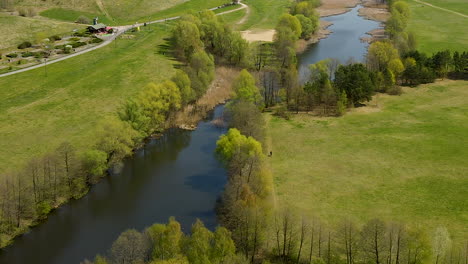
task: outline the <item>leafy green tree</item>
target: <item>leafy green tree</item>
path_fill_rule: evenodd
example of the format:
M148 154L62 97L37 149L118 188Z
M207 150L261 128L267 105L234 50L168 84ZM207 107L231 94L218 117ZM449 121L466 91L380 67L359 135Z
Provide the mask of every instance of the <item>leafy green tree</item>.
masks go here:
M179 90L181 97L181 103L182 105L186 105L195 99L195 95L191 87L191 82L189 77L185 72L181 70L177 70L176 73L172 79L172 80L177 86Z
M301 14L309 18L316 15L315 7L317 7L315 2L314 4L313 2L315 1L302 1L292 5L292 13L296 15L299 14Z
M212 263L224 263L226 258L229 258L235 255L236 248L234 242L231 237L231 232L223 227L217 227L214 233L213 244L212 246L210 259Z
M105 257L101 256L102 255L97 255L94 260L94 264L108 264L108 262Z
M196 24L189 22L185 20L182 20L177 22L172 33L175 45L175 48L179 56L189 61L192 55L192 54L203 47L203 43L200 39L200 33L199 29Z
M391 60L390 60L388 64L388 70L390 70L395 77L395 79L398 79L399 77L403 72L405 68L400 58L395 58Z
M202 50L198 50L198 51L194 53L190 61L189 66L187 69L187 73L190 78L192 85L192 87L195 93L197 98L202 96L210 85L214 78L215 66L213 57Z
M169 112L177 110L181 107L181 97L180 92L177 86L174 82L168 80L158 84L151 83L147 85L143 91L139 95L138 99L143 109L144 115L150 118L150 126L151 130L156 130L163 129L165 121Z
M278 23L277 28L281 28L283 27L291 29L292 33L293 32L295 39L297 39L301 36L302 32L301 24L298 18L290 14L284 14L280 19Z
M229 127L238 129L242 134L247 136L251 136L261 142L265 139L265 122L261 112L257 106L250 102L242 101L237 101L230 103L227 107L226 115L227 115L229 123Z
M256 85L254 77L245 69L243 69L233 83L233 89L235 93L234 100L241 100L253 103L257 105L261 105L262 99L258 88Z
M167 225L159 224L155 224L148 228L146 231L153 243L152 258L154 260L168 260L174 258L180 254L181 250L180 245L183 235L180 225L172 216Z
M299 15L295 15L295 16L300 22L302 30L301 37L302 38L307 40L308 39L309 39L316 30L317 29L317 25L309 18L301 14L297 14Z
M370 74L366 67L362 64L353 64L345 66L341 65L338 69L335 74L335 80L334 84L340 92L345 91L349 100L350 104L354 105L362 101L369 101L374 91L374 86L372 81L370 77Z
M107 168L107 153L103 151L97 150L89 150L83 154L82 162L85 173L91 177L99 177L103 175Z
M347 107L347 96L345 91L342 91L340 95L339 96L337 103L336 110L338 116L341 116L345 114Z
M367 57L367 63L372 70L378 71L382 71L388 67L389 62L395 59L399 59L399 55L397 50L393 46L390 42L377 41L372 43L369 47Z
M188 259L190 264L208 264L213 263L210 261L211 243L213 235L203 224L198 218L196 222L192 227L191 232L192 232L191 236L187 240L184 247L184 252Z
M411 14L411 12L408 3L404 1L395 1L391 6L391 11L392 15L395 15L397 13L400 15L402 20L406 23L409 21Z
M295 47L297 38L295 34L290 27L277 27L275 37L275 42L276 54L280 62L281 68L288 68L295 64L296 60L296 54Z

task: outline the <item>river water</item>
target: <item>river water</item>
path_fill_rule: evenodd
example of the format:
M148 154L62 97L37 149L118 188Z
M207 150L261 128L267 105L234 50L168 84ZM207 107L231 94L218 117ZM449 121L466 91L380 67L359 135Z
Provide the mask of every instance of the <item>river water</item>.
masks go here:
M200 122L196 131L171 130L159 139L153 139L142 149L137 151L134 156L126 161L121 173L108 177L93 187L85 197L61 207L49 216L48 220L16 240L12 246L0 252L0 264L75 264L87 258L92 259L97 253L106 253L119 234L130 227L140 230L156 222L166 222L170 216L175 216L186 232L198 217L212 230L217 224L214 208L227 180L227 173L214 156L216 141L220 135L226 132L224 128L215 127L210 121L222 115L224 107L219 105L207 120ZM369 31L378 27L379 23L358 16L359 6L344 14L324 19L334 23L329 29L333 31L331 35L317 43L310 46L299 58L299 70L302 80L307 76L308 65L327 58L338 58L342 63L352 58L357 61L362 61L368 45L359 40Z
M164 223L173 215L181 224L184 231L188 231L197 218L201 219L208 228L213 229L217 224L214 208L227 180L227 174L214 155L217 138L227 130L216 126L209 122L222 115L224 106L218 106L207 120L200 122L196 131L187 131L173 129L160 138L151 140L144 149L138 150L132 158L126 161L121 173L108 177L93 187L85 197L67 204L51 214L46 222L34 228L27 234L15 240L13 245L0 254L0 263L5 264L76 264L87 258L92 260L97 253L106 253L119 234L129 228L141 230L156 222Z
M306 81L309 73L309 65L328 58L333 58L337 59L342 63L352 60L359 62L363 62L367 51L368 44L361 41L361 37L365 37L367 32L368 32L379 27L380 23L372 20L368 20L358 15L358 11L362 6L357 6L344 14L322 18L322 19L334 23L328 29L332 31L332 34L316 43L309 46L303 53L298 56L299 68L298 67L299 78L302 83Z

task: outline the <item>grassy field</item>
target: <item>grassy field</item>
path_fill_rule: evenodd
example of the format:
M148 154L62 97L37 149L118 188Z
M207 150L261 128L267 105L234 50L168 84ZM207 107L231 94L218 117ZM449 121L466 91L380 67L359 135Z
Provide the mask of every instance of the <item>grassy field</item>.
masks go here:
M47 37L56 34L70 32L74 29L83 27L82 26L74 24L48 20L43 18L28 18L17 16L12 16L4 13L0 13L0 30L1 34L0 41L0 50L11 47L15 47L22 42L27 40L29 41L33 41L38 33L43 33Z
M290 3L290 0L244 0L245 4L249 5L250 9L250 13L246 22L242 25L241 30L252 29L273 29L276 25L280 16L285 13Z
M456 239L466 239L468 232L467 172L468 148L468 81L446 81L405 90L403 96L392 96L380 95L372 104L376 107L360 108L339 118L318 118L303 114L296 115L289 121L268 115L268 131L273 153L270 163L272 167L277 195L279 202L293 207L306 214L320 216L324 221L336 222L348 218L360 222L377 217L389 220L399 220L432 228L440 225L447 226Z
M467 15L468 15L468 1L464 0L425 0L423 1L434 5L440 7L444 8L461 13Z
M434 8L409 0L410 7L412 12L412 17L408 29L416 34L419 50L430 54L437 51L448 49L454 51L456 50L461 51L468 49L468 33L467 31L468 19L445 11ZM438 0L426 1L432 3L441 7L464 13L462 9L467 10L468 6L465 0L452 0L446 1Z
M75 22L80 16L84 16L92 20L93 18L98 17L100 23L104 23L108 25L117 25L117 21L115 21L111 18L107 17L105 14L99 13L94 13L90 12L73 10L61 8L50 8L40 13L41 16L55 20L65 21L70 22Z
M0 173L20 167L33 156L44 153L55 148L61 143L66 140L79 147L85 147L94 142L97 124L106 117L116 117L116 110L121 102L140 91L146 84L152 81L157 82L170 77L174 71L172 66L175 62L159 53L159 45L166 42L162 39L168 35L167 25L154 25L146 28L132 39L120 39L110 45L100 49L77 57L42 68L11 76L0 78L0 144ZM47 76L44 75L47 68Z

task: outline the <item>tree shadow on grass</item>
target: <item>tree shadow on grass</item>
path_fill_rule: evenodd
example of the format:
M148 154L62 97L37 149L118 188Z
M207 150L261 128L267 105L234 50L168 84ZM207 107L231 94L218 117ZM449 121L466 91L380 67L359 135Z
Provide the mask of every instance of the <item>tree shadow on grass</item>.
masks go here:
M164 42L157 47L157 53L176 63L174 65L175 68L180 68L183 66L184 66L176 57L175 50L174 52L173 45L173 38L163 38Z

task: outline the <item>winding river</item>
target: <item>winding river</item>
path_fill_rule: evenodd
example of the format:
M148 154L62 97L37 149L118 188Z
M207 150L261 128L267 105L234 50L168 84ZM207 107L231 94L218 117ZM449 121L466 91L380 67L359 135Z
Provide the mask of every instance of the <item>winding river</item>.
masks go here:
M307 79L309 65L328 58L338 59L341 63L345 63L350 60L361 62L363 62L367 51L368 43L361 41L361 38L366 36L366 33L379 27L380 22L369 20L359 16L358 10L362 7L357 5L348 12L344 14L322 18L323 20L334 23L327 29L332 30L332 34L316 43L311 45L298 57L299 67L299 78L302 83Z
M76 264L85 259L93 259L96 254L106 252L120 233L129 228L141 230L155 222L166 222L171 215L181 222L184 231L188 231L196 218L200 218L208 228L214 228L217 223L214 206L226 182L227 174L214 156L216 140L226 129L214 126L210 121L222 115L225 106L218 106L209 118L200 122L196 131L185 131L173 129L160 138L151 140L143 149L137 151L131 159L126 160L122 172L108 177L93 187L84 198L71 202L52 213L46 221L15 241L13 245L0 252L0 264ZM308 65L330 57L345 62L351 58L362 62L368 45L360 40L367 32L378 27L379 23L358 16L359 6L344 14L325 18L325 20L335 23L329 29L334 32L327 38L309 47L299 58L299 71L302 77L307 74Z

